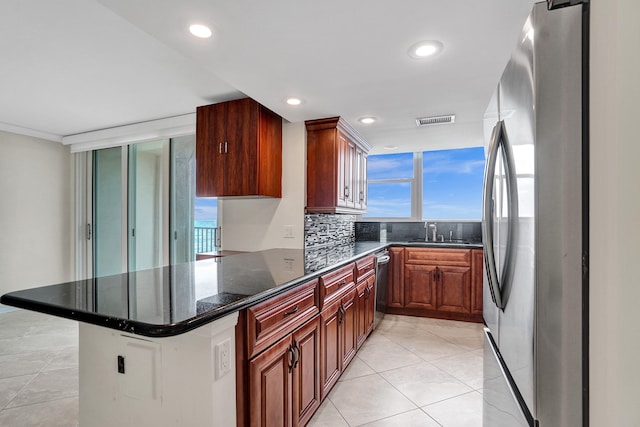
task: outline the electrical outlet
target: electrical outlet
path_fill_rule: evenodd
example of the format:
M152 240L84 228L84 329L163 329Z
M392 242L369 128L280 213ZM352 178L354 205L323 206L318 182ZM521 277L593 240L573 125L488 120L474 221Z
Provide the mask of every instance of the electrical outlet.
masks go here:
M221 378L225 375L231 370L230 349L230 339L227 339L221 342L216 345L216 377L217 379Z
M294 232L294 226L292 225L285 225L284 228L283 238L293 238L295 237Z

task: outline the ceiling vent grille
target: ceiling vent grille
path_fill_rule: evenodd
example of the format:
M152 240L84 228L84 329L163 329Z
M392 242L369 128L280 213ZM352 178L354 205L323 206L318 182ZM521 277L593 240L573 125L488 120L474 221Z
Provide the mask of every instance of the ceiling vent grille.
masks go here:
M455 122L455 115L445 115L441 116L437 116L417 118L416 121L417 126L419 127L443 124L450 124Z

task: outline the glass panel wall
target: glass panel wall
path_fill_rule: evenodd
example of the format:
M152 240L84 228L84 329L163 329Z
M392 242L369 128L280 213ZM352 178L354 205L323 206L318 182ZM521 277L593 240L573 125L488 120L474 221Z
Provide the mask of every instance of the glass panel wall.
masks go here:
M94 258L93 267L93 276L98 277L124 272L123 259L122 236L123 219L122 214L122 151L121 146L95 151L93 159L93 171L94 175L93 184L93 254Z
M194 206L195 184L195 135L171 139L171 235L170 256L172 264L188 262L195 260L194 239Z
M134 271L163 266L163 205L165 196L163 192L163 146L169 142L161 140L141 143L129 146L128 189L128 271Z

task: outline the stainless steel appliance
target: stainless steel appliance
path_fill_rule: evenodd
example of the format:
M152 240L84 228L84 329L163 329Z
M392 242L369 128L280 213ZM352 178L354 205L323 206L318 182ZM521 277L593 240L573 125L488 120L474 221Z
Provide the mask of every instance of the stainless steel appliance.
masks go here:
M376 309L374 319L374 330L385 315L386 309L387 292L388 270L388 264L390 260L390 256L388 250L385 249L375 254L376 290Z
M588 247L587 152L587 60L588 4L549 10L547 2L535 4L485 114L486 165L483 204L483 234L485 261L484 282L485 356L483 396L483 425L489 427L538 426L543 427L587 425L588 412L587 271ZM569 2L548 1L550 6Z

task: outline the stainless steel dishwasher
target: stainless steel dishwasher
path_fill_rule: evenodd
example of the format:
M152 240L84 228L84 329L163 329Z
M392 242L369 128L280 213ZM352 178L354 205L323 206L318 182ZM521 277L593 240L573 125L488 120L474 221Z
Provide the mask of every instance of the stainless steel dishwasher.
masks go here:
M390 259L389 251L385 249L375 254L376 294L376 310L374 320L374 330L385 315L386 309L387 293L388 271L388 266Z

